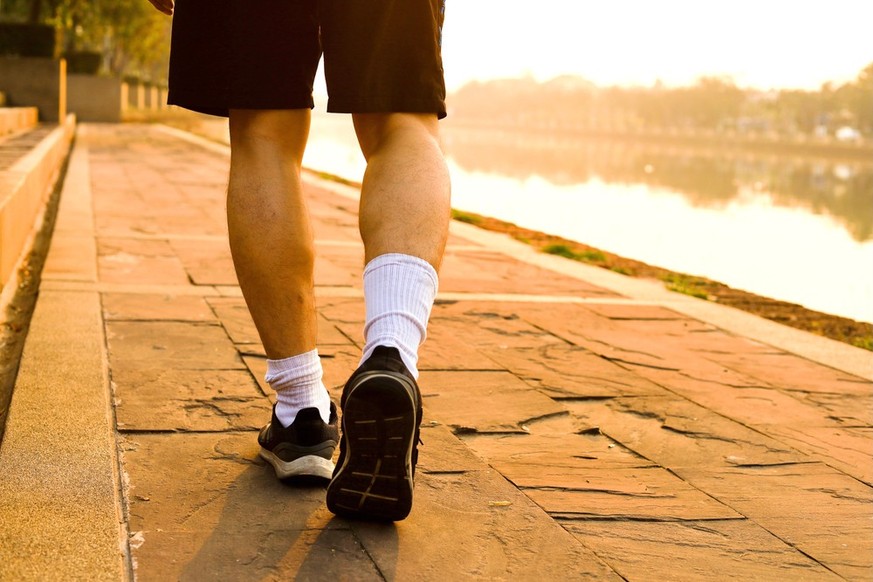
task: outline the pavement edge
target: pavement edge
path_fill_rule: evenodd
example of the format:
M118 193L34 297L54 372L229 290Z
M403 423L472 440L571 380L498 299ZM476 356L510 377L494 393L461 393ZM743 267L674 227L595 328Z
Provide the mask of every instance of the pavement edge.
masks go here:
M59 579L72 580L129 580L128 546L121 500L121 483L108 373L106 345L99 292L43 290L37 301L11 402L5 435L0 452L0 547L7 551L0 563L0 579L31 580ZM78 213L71 219L70 208L90 208L91 198L87 149L79 143L74 147L61 196L58 229L79 230L83 240L94 236L93 215Z

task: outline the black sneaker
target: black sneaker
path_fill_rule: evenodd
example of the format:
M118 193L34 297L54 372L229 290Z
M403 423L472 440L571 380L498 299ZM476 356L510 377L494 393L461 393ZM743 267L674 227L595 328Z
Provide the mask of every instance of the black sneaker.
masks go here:
M383 521L400 521L408 515L412 505L413 483L422 412L420 392L414 379L402 361L398 349L380 346L354 373L344 387L341 403L342 411L342 437L340 443L340 456L326 495L328 509L336 515Z
M258 441L261 447L260 456L274 467L278 479L286 479L298 477L330 479L335 467L331 460L339 438L336 406L331 401L330 408L330 423L324 423L317 408L306 408L299 411L293 423L288 427L283 427L276 417L274 407L271 422L260 431Z

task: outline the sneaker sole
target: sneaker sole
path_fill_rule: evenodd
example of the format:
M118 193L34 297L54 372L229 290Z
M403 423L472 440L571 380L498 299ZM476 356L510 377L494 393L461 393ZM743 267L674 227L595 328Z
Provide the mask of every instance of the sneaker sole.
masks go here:
M413 480L411 467L416 428L418 424L417 409L414 399L415 388L405 376L382 372L363 373L348 391L342 419L342 437L346 454L327 490L327 506L335 515L383 521L399 521L408 516L412 505Z
M331 479L335 466L333 462L329 459L314 455L306 455L292 461L284 461L269 450L261 448L259 456L268 462L273 466L277 476L280 479L288 479L298 477L314 477L329 480Z

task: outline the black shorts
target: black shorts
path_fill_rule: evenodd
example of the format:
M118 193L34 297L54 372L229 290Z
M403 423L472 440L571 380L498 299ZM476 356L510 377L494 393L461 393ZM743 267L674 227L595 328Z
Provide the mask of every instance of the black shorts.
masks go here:
M313 80L323 51L330 112L375 113L402 112L435 113L441 118L445 116L445 88L440 47L445 0L177 0L173 19L168 103L208 114L227 116L230 109L288 109L313 108Z

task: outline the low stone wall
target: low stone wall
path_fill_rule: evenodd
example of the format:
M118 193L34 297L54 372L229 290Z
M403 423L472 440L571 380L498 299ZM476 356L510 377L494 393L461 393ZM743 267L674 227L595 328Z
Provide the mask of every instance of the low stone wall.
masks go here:
M122 88L123 83L117 78L78 74L67 74L67 99L69 111L75 114L79 122L120 122L122 118L123 105L122 100L123 93Z
M7 169L0 172L0 283L5 287L24 253L29 251L36 221L42 212L57 178L59 170L69 151L76 126L75 115L68 115L65 120L29 152Z
M0 107L0 137L34 127L37 123L38 119L38 111L36 107Z
M40 121L59 122L65 118L67 113L66 92L66 60L60 59L18 57L0 57L0 89L6 96L8 105L15 107L24 106L28 107L32 106L38 108Z

